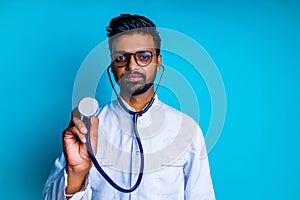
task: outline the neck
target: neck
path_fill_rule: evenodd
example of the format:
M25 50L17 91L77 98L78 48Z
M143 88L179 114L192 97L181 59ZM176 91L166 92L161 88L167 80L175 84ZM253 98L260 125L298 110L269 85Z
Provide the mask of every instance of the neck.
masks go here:
M120 95L130 106L134 108L136 112L140 112L150 101L154 94L154 86L152 85L147 91L141 94L137 95L132 95L121 91Z

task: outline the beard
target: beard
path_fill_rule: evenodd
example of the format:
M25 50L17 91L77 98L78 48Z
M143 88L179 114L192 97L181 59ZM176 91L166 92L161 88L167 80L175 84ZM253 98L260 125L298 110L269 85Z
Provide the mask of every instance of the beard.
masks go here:
M154 81L156 76L156 72L147 82L146 76L142 73L135 71L129 71L121 76L117 81L118 85L120 86L121 92L124 92L130 95L130 96L134 96L142 94L150 89L153 84ZM133 75L138 76L140 80L134 81L129 80L129 77Z

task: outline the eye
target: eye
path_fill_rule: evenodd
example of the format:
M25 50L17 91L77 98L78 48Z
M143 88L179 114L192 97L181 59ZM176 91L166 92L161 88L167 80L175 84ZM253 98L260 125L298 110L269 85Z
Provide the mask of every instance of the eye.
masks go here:
M137 56L140 61L149 61L150 60L152 56L149 52L144 52L146 53L139 53Z
M117 55L115 59L115 62L120 62L127 61L128 57L126 54L122 54L124 55Z

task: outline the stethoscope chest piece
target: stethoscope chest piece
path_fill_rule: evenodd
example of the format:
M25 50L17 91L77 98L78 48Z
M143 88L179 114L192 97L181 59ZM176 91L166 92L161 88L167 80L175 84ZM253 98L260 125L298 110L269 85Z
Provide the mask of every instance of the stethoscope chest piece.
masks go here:
M99 107L97 100L91 97L85 97L79 102L78 106L78 110L82 116L86 117L90 117L96 115L98 111Z

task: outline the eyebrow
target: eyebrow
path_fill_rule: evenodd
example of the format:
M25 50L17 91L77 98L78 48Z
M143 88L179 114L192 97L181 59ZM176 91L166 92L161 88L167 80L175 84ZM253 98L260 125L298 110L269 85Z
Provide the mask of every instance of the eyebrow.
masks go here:
M123 51L125 50L121 50L119 51L115 51L111 54L115 54L120 53L121 54L130 53L132 52ZM133 53L139 52L148 51L150 51L152 53L153 53L152 50L154 49L149 50L151 49L141 49Z
M130 52L122 51L116 51L111 54L115 54L120 53L121 54L128 53Z

